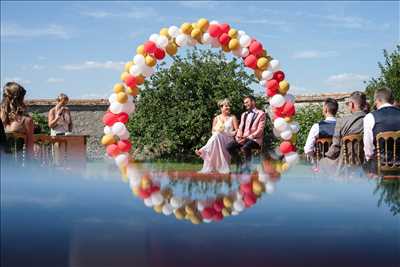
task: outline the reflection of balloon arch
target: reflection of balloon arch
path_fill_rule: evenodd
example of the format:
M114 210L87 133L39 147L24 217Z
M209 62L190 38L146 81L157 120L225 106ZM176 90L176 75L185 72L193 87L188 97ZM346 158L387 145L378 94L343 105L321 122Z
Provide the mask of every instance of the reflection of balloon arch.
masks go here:
M276 180L280 177L274 165L280 162L265 161L251 174L202 174L195 172L165 172L147 171L140 163L132 163L128 165L125 175L129 180L129 184L133 194L143 200L145 206L152 208L158 213L168 216L173 214L179 220L186 219L194 224L216 222L231 215L237 215L246 209L251 207L266 193L271 194L274 190ZM198 183L200 181L214 189L212 196L206 195L204 191L197 195L190 192L187 196L179 195L177 181L188 184ZM230 185L229 190L218 190L217 186L217 182L228 182Z
M285 79L285 73L281 71L279 61L269 56L261 43L244 32L232 28L227 24L222 24L215 21L209 22L205 19L201 19L194 23L183 23L180 28L173 26L161 29L160 34L152 34L148 40L137 48L133 61L126 63L124 71L121 75L122 83L117 83L114 87L114 91L109 98L110 106L103 118L105 126L102 144L106 146L107 154L115 159L117 165L121 168L126 168L130 159L131 143L129 139L129 132L125 126L131 113L134 112L133 98L139 94L139 85L143 84L145 79L151 76L154 72L153 67L168 54L172 56L176 54L179 47L192 46L198 44L209 44L213 47L221 47L226 52L232 52L234 56L243 58L245 66L253 70L261 85L265 87L266 94L272 107L274 126L274 134L282 139L279 149L284 156L284 162L281 168L286 169L297 161L298 155L294 144L299 127L297 123L292 121L295 111L293 95L287 94L290 85Z

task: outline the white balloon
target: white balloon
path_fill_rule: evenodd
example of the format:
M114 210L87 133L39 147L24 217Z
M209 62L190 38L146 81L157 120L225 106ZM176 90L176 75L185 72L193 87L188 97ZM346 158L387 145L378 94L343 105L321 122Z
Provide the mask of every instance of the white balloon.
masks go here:
M122 140L128 140L130 135L129 132L130 131L127 131L123 133L124 134L119 135L119 139Z
M212 21L208 24L212 25L215 24L219 24L219 22L215 20Z
M270 64L270 66L273 72L275 72L279 70L280 70L280 62L278 60L274 59L272 60L271 60L269 64Z
M295 103L295 96L291 94L287 93L285 96L285 100L288 102Z
M281 132L285 130L286 128L287 130L288 125L286 121L282 118L276 118L274 121L274 127L277 131Z
M128 115L135 111L135 106L133 102L129 101L125 102L127 103L124 103L122 111L123 112L127 113Z
M231 215L235 216L239 214L239 212L234 210L231 212Z
M139 177L134 179L129 179L129 182L131 189L138 188L140 186L141 180Z
M260 182L265 183L268 181L268 175L264 173L259 173L259 174L258 178Z
M209 44L211 44L211 37L207 31L202 37L202 43L206 45Z
M243 58L248 56L249 55L249 51L248 48L242 48L241 51L241 57L243 57Z
M187 41L188 37L188 36L184 34L180 34L176 37L175 41L178 46L182 47L186 45L187 45L188 39Z
M204 210L205 206L202 201L198 201L196 207L197 205L197 208L200 212Z
M165 36L158 36L158 39L157 37L156 43L157 47L164 49L168 44L168 38Z
M239 38L244 35L246 34L246 32L242 30L239 30L238 32L238 36Z
M250 45L251 41L251 40L250 36L249 36L245 34L243 35L239 38L239 42L241 47L248 47Z
M169 26L168 33L171 37L176 38L178 36L179 32L179 28L176 26L171 26L170 28Z
M275 137L280 138L280 131L278 131L275 127L273 129L273 133Z
M273 183L269 181L265 184L265 187L266 193L271 194L275 191L275 187L274 183Z
M132 65L129 70L129 73L133 76L139 76L142 72L142 67L145 65Z
M268 80L272 79L273 75L273 72L270 70L268 69L262 72L262 79L264 80Z
M284 130L286 131L282 131L280 135L281 138L285 140L290 140L292 137L292 131L290 130Z
M173 196L170 200L170 203L171 205L174 209L179 208L183 205L183 200L177 197Z
M152 67L145 65L147 66L143 66L143 70L142 72L143 76L147 78L148 77L149 77L153 74L154 74L155 71L154 70Z
M234 210L239 212L243 211L245 207L244 203L241 199L237 199L239 200L234 201L233 206Z
M151 197L147 197L149 198L145 198L144 201L145 206L150 207L151 207L155 204L152 203L152 201Z
M300 128L300 126L298 122L293 122L289 124L290 128L291 128L292 132L297 133L299 132Z
M162 213L167 216L171 215L173 213L173 209L171 205L167 203L165 204L164 204L162 209Z
M149 40L155 43L156 43L159 36L159 34L154 33L150 35Z
M113 124L112 128L112 132L114 135L118 135L124 133L126 130L126 128L124 124L120 122L117 122Z
M285 155L285 159L286 163L290 166L294 165L299 159L299 157L297 153L295 152L290 152Z
M116 101L116 102L111 103L110 107L109 108L112 113L117 114L121 113L123 109L123 105L120 103Z
M127 165L129 161L129 158L127 153L122 153L124 154L120 154L115 157L115 161L118 167L122 167Z
M164 199L161 193L159 192L155 192L151 194L151 199L153 204L155 205L159 205L163 203Z
M278 107L276 108L282 107L285 103L285 98L280 94L275 94L270 100L270 105L273 107Z
M139 54L138 54L134 56L133 61L135 65L137 65L141 66L145 65L145 59L143 55Z
M104 129L104 134L111 134L112 132L111 127L107 126L105 126Z
M130 179L139 179L140 181L141 175L141 174L133 164L128 164L127 167L127 175L129 178Z
M241 57L242 48L240 47L236 49L231 52L237 57Z
M117 94L116 93L112 93L109 98L108 100L110 104L116 102L117 100Z

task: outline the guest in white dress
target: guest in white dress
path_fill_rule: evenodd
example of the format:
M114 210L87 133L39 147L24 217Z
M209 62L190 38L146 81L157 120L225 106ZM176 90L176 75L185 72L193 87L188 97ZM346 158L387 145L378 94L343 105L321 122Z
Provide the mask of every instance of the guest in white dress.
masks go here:
M204 161L202 170L199 172L204 173L218 172L221 173L230 173L230 161L231 157L229 153L226 148L227 144L231 142L236 134L238 127L238 122L235 116L230 114L230 103L228 99L225 99L218 102L221 112L221 114L215 117L213 121L212 131L212 135L205 146L196 151L196 154L201 157Z

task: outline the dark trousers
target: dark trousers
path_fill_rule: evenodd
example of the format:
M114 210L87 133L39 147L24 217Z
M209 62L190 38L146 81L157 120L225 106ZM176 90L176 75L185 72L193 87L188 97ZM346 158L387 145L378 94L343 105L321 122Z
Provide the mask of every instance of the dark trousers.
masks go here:
M235 155L239 149L242 149L244 152L245 156L246 164L250 162L252 157L251 150L260 148L260 145L256 142L252 140L248 139L246 139L246 141L242 144L240 144L235 140L227 144L226 148L230 154L231 155Z

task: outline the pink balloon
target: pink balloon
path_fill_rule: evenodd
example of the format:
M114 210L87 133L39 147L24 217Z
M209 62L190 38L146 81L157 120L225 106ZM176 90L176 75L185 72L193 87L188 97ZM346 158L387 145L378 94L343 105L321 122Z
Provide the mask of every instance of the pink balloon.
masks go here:
M286 154L292 152L296 150L295 146L290 142L289 141L285 141L280 144L280 151L282 154Z
M252 184L250 181L249 183L241 184L240 187L240 191L244 194L246 194L252 192Z
M113 157L117 156L120 152L120 150L116 144L111 144L106 147L106 151L109 156Z
M220 25L220 30L221 28L222 33L228 33L230 29L230 28L229 24L224 23Z
M276 79L270 79L272 80L268 80L266 86L269 89L276 93L278 90L279 89L279 85L278 81L274 80Z
M261 55L263 51L263 47L261 43L257 41L255 41L251 43L249 47L249 52L254 55L257 56Z
M154 53L157 48L156 44L152 41L147 41L144 45L144 50L145 52L150 54Z
M218 212L222 211L222 210L224 207L223 200L221 199L219 199L215 201L213 205L214 210Z
M213 24L209 26L208 31L211 37L216 38L217 38L223 33L222 30L218 24Z
M131 148L132 145L131 144L129 140L122 140L118 141L117 145L119 150L123 152L129 152Z
M215 221L219 221L223 220L223 216L222 212L217 212L213 215L212 219Z
M282 108L282 112L281 112L283 116L288 117L290 117L294 115L295 113L295 107L293 103L287 101L281 108Z
M118 121L118 116L114 114L111 112L108 111L104 114L103 119L103 123L108 126L111 126Z
M255 204L257 200L256 195L252 192L250 193L245 195L243 200L245 204L246 207L250 207Z
M229 35L226 33L222 33L224 34L221 34L219 38L219 42L223 45L227 45L229 43L230 39Z
M245 66L250 68L255 69L257 66L257 57L251 54L247 56L244 61Z
M122 112L117 115L115 116L117 116L117 120L122 123L124 123L124 124L128 122L129 118L129 115L127 113L123 112ZM112 114L114 115L113 112Z
M131 88L135 88L136 86L136 79L135 77L131 75L127 75L127 77L126 77L124 82L125 82L126 85Z

